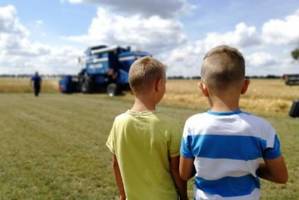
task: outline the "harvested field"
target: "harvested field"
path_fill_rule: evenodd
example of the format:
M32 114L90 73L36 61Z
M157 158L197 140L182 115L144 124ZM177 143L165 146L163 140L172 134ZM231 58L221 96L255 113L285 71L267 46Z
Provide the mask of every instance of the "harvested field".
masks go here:
M44 92L39 98L35 98L32 94L24 93L20 91L12 93L0 93L0 100L0 147L0 199L14 199L27 200L38 199L90 199L111 200L117 198L117 192L111 168L111 154L105 146L106 140L114 117L130 108L133 97L128 93L123 96L111 98L104 94L86 95L79 94L67 95L58 94L53 88L48 93ZM298 87L287 87L280 81L267 81L253 80L249 92L242 100L241 105L247 110L261 114L272 123L281 138L282 148L289 170L289 182L285 185L278 185L262 180L262 199L278 200L282 199L297 200L299 195L298 187L299 183L298 165L299 161L299 141L298 137L299 121L288 117L287 112L292 99L299 98ZM196 81L168 81L167 87L168 91L162 103L158 108L162 115L168 118L178 125L178 131L181 132L185 120L192 114L206 110L207 106L205 99L197 92ZM192 180L189 184L190 197L192 194ZM0 82L1 88L5 85L2 78ZM28 80L24 80L22 84L28 84ZM12 83L13 88L19 88Z

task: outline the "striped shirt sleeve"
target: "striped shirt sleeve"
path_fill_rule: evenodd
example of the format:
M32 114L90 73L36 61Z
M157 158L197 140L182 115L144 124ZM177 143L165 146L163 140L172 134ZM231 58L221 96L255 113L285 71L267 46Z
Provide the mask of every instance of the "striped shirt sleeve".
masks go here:
M280 155L281 157L280 143L279 139L277 135L275 135L274 142L272 147L266 147L268 148L264 149L263 154L264 159L274 159L279 157Z
M275 130L274 129L269 123L268 126L266 129L267 132L270 136L271 140L268 140L267 143L268 143L266 147L266 148L263 149L263 158L266 159L274 159L279 157L280 155L281 157L280 142Z
M190 128L188 124L188 120L185 124L184 130L183 132L183 136L181 142L180 153L182 157L189 158L194 158L194 156L192 152L192 147L191 145L192 141L192 137L190 135Z

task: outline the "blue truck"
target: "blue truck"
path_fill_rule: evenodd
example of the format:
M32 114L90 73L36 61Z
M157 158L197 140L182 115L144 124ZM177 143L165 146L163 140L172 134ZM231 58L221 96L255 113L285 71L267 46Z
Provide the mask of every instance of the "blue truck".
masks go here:
M146 56L151 56L148 52L138 51L132 51L130 47L125 48L117 46L115 47L108 47L104 45L88 47L83 56L79 61L83 67L77 76L67 75L63 76L59 82L59 88L62 93L69 93L80 92L85 93L104 92L106 91L109 96L114 96L121 93L124 90L129 90L128 78L128 74L130 67L133 62L139 58Z

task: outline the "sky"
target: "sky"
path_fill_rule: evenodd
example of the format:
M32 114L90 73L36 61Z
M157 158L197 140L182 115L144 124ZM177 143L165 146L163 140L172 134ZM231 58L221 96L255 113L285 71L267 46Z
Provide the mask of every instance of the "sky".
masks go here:
M167 75L172 76L199 76L203 55L210 49L218 45L226 44L238 48L246 59L246 75L281 75L287 73L299 73L299 63L292 59L290 52L299 46L299 0L241 0L162 0L41 0L0 0L0 74L31 74L38 70L41 74L77 74L81 67L77 61L87 47L97 45L130 46L134 49L148 52L168 66Z

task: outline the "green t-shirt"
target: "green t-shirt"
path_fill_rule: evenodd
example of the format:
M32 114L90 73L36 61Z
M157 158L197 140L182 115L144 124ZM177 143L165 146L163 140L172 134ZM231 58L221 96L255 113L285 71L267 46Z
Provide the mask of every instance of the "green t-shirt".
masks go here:
M179 151L181 136L181 131L175 128L176 126L167 121L161 119L156 112L134 112L130 110L116 117L106 144L112 153L116 155L118 162L123 182L127 200L174 200L178 198L174 182L170 173L169 157L179 156Z

